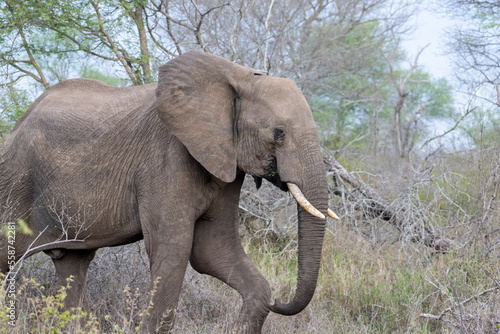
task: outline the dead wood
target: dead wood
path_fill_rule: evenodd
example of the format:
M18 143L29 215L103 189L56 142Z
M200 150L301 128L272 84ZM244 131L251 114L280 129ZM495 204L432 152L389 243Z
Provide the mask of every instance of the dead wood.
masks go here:
M355 205L356 209L362 212L365 218L378 218L388 222L394 226L401 233L409 230L408 226L412 224L411 218L415 214L408 214L412 208L404 207L397 207L379 194L367 184L347 171L329 152L323 149L323 158L327 172L332 178L334 182L329 182L329 190L330 194L344 198ZM411 229L412 233L410 237L411 241L422 244L433 249L438 252L443 253L449 251L452 241L439 233L425 217L419 220L416 228ZM415 208L416 214L421 211L419 208ZM342 186L347 183L350 187Z

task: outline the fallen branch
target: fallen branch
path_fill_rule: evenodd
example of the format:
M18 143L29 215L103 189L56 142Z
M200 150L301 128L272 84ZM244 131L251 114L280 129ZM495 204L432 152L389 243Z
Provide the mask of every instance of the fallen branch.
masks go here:
M392 205L369 186L346 170L329 152L323 149L323 158L328 174L334 178L334 184L329 184L329 192L335 196L344 197L349 201L355 204L355 208L362 211L366 218L379 218L388 222L402 232L406 230L408 226L408 212L407 208L399 208ZM410 238L411 241L423 244L426 246L443 253L448 251L452 241L438 234L428 221L421 219L421 226L415 228ZM353 189L349 191L345 187L339 186L340 180L351 186Z

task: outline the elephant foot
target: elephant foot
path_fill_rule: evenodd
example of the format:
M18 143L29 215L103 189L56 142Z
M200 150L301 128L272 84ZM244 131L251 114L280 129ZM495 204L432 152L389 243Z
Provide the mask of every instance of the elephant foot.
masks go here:
M151 314L149 316L149 320L143 324L144 328L141 328L141 333L154 334L164 334L171 333L172 329L173 329L176 315L176 309L172 307L167 309L164 313L158 313L156 309L153 309Z
M249 334L257 334L261 333L264 322L266 318L269 313L269 307L267 304L257 303L251 303L247 301L244 304L240 312L239 318L234 326L234 333Z
M246 322L237 322L231 331L231 333L244 334L260 334L262 330L262 324L257 324Z

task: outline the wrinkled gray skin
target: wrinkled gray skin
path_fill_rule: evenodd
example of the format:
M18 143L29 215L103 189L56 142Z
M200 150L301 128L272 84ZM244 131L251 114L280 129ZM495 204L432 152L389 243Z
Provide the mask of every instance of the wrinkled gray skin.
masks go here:
M292 81L263 75L254 70L205 53L189 52L160 67L159 83L138 87L115 88L95 80L85 79L68 80L52 87L38 99L18 122L0 150L0 214L4 222L24 218L34 235L17 233L15 245L16 258L21 257L41 231L45 230L32 247L52 243L29 253L45 251L53 260L61 284L72 274L74 278L66 306L77 306L81 302L88 267L98 248L121 245L144 239L150 262L152 281L160 277L149 322L144 332L169 332L172 325L188 260L198 272L214 276L237 290L243 298L243 305L235 329L240 332L259 333L270 310L280 314L293 315L304 309L312 298L317 281L325 224L325 220L313 216L298 206L299 256L296 294L289 303L272 302L269 284L243 251L238 233L237 216L240 190L246 173L253 175L258 186L263 177L286 191L286 182L296 183L311 203L325 215L327 210L327 186L314 121L306 100ZM4 235L1 240L0 270L7 272L7 242ZM53 242L76 237L85 241Z

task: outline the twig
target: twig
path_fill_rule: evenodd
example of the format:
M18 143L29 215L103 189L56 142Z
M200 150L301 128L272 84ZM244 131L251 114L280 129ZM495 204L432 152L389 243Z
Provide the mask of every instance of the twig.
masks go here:
M138 84L137 79L134 75L133 70L127 63L123 56L118 49L113 40L109 34L104 27L104 23L99 9L99 2L92 2L91 3L94 8L98 21L99 30L106 38L112 50L126 71L129 77L134 84Z
M485 290L478 294L468 298L465 300L454 306L448 308L443 311L438 315L431 314L427 313L422 313L421 312L420 317L436 320L442 320L442 317L456 308L464 305L472 300L477 298L487 293L494 291L499 290L500 286L496 286Z
M15 279L19 271L21 265L26 257L31 254L35 251L46 248L48 246L55 245L59 245L64 243L73 242L85 242L85 239L77 239L76 240L77 236L73 239L58 240L48 243L37 246L32 248L32 247L41 236L47 230L48 226L46 226L31 243L26 251L22 256L22 257L17 260L14 266L18 270L9 271L6 276L4 280L4 286L8 280Z
M468 110L467 110L455 124L453 127L442 134L429 139L421 146L421 149L431 142L432 141L439 138L443 137L449 133L455 130L464 118L475 110L477 108L473 108Z

